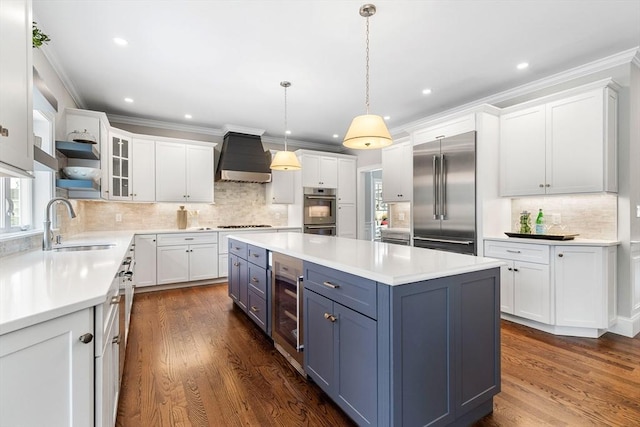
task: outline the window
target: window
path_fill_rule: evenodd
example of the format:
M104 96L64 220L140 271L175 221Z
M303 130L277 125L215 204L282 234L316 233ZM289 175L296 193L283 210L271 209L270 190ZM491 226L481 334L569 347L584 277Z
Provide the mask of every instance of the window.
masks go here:
M2 216L0 219L0 232L4 233L22 231L33 228L33 180L29 179L11 178L0 178L0 205Z

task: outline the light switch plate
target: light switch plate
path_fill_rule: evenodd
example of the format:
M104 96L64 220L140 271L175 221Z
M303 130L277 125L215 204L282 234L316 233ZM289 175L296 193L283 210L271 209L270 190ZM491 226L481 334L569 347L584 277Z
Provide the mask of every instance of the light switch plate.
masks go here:
M561 214L559 213L553 213L552 216L552 223L553 225L557 225L561 224Z

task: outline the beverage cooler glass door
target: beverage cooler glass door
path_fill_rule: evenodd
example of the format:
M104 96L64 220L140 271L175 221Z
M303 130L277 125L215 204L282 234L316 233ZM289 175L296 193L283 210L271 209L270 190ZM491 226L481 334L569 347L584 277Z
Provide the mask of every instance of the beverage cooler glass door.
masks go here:
M301 282L302 266L299 260L277 254L273 255L273 303L272 332L274 340L291 352L299 352L302 348L302 286Z

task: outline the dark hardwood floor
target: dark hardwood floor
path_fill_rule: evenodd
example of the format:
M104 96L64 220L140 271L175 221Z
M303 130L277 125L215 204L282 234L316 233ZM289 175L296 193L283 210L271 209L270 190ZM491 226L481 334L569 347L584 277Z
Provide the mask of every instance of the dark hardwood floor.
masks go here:
M136 294L118 411L117 427L188 426L352 426L352 422L314 383L305 381L272 346L270 340L228 299L226 284ZM502 329L502 392L494 398L494 413L477 422L476 426L640 426L640 337L631 339L607 333L599 339L557 337L503 320Z

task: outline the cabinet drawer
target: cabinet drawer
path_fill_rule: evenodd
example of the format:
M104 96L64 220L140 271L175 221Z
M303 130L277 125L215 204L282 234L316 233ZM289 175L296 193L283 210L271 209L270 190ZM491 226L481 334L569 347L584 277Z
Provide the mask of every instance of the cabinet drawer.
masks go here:
M209 232L205 233L182 233L160 234L157 235L157 246L166 246L188 244L204 244L217 243L217 232Z
M252 320L259 325L262 330L266 332L267 330L267 307L266 300L257 293L252 289L250 288L248 296L248 308L247 312Z
M229 242L228 247L228 253L236 255L241 258L245 259L246 261L247 257L247 244L243 242L240 242L235 240L229 239L228 242Z
M249 288L260 295L264 298L266 298L267 284L267 270L263 268L250 263L248 265L248 276Z
M304 266L304 287L312 290L345 306L375 319L377 318L377 285L375 281L370 280L354 275L338 271L305 261Z
M258 247L251 245L247 245L248 251L248 256L247 260L251 263L266 269L268 262L267 250L263 248Z
M542 264L549 264L549 245L544 245L506 242L492 241L485 241L485 250L484 255L487 257L492 257L504 259L509 259L517 261L524 261Z

